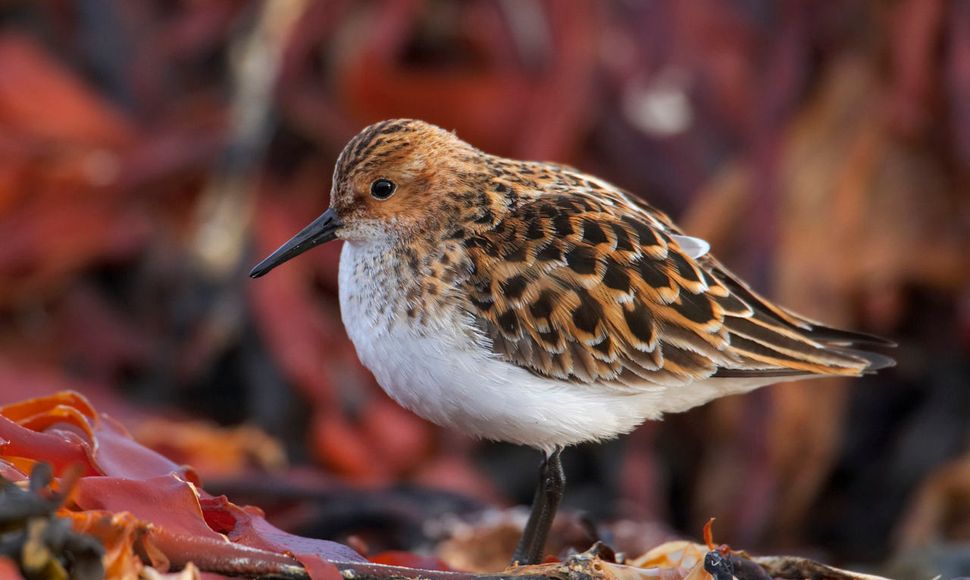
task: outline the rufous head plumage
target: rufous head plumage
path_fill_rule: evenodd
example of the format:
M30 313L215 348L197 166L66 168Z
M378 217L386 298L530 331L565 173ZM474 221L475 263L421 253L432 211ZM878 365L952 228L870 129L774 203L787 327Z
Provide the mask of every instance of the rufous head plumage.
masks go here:
M365 129L349 142L338 158L334 171L330 207L343 225L336 232L337 237L353 241L381 237L405 237L442 228L444 219L454 219L458 194L468 189L478 172L482 154L452 133L422 121L402 119L380 122Z

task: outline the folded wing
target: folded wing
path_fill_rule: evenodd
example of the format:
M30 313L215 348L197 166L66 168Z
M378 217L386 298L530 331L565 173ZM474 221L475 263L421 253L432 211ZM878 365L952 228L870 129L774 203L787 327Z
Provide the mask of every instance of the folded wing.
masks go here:
M759 296L708 254L705 241L683 235L664 215L613 190L605 199L601 190L597 195L565 192L548 193L518 206L493 229L464 241L474 268L465 285L471 299L468 308L497 355L538 375L581 383L609 384L630 389L684 385L712 377L789 377L801 375L858 375L894 364L890 358L865 350L867 346L891 344L876 337L829 328L790 312Z

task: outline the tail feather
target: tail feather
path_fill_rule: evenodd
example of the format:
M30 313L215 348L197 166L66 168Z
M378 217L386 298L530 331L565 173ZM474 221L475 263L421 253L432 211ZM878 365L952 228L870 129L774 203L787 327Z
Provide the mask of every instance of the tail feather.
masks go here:
M897 346L893 341L869 334L833 328L795 313L764 298L707 254L701 258L713 276L731 291L732 295L750 307L750 312L725 312L724 323L731 339L731 346L738 359L732 364L718 369L714 376L749 380L767 379L790 380L801 377L844 376L858 376L894 366L896 362L890 357L870 350Z
M885 338L870 334L852 331L843 330L830 327L815 323L811 323L813 327L805 334L814 340L827 343L836 346L856 347L867 346L891 348L898 346L895 342Z
M891 357L875 352L853 348L847 348L831 347L830 350L843 353L852 357L861 359L866 361L867 365L863 371L866 374L873 374L880 370L896 366L896 361Z

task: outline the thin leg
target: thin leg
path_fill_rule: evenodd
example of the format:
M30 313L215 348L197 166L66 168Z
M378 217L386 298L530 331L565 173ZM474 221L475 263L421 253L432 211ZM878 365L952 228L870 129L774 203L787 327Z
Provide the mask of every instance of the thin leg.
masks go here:
M558 448L544 459L540 467L539 480L529 518L513 557L513 563L524 564L535 564L540 561L553 520L564 492L565 484L565 478L560 459L562 448Z

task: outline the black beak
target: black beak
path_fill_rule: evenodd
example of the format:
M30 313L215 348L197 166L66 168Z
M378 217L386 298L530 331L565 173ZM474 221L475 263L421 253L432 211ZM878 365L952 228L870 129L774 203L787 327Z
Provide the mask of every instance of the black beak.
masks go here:
M263 260L252 269L249 275L253 278L261 277L274 268L314 247L335 239L337 230L342 224L331 207L269 256Z

